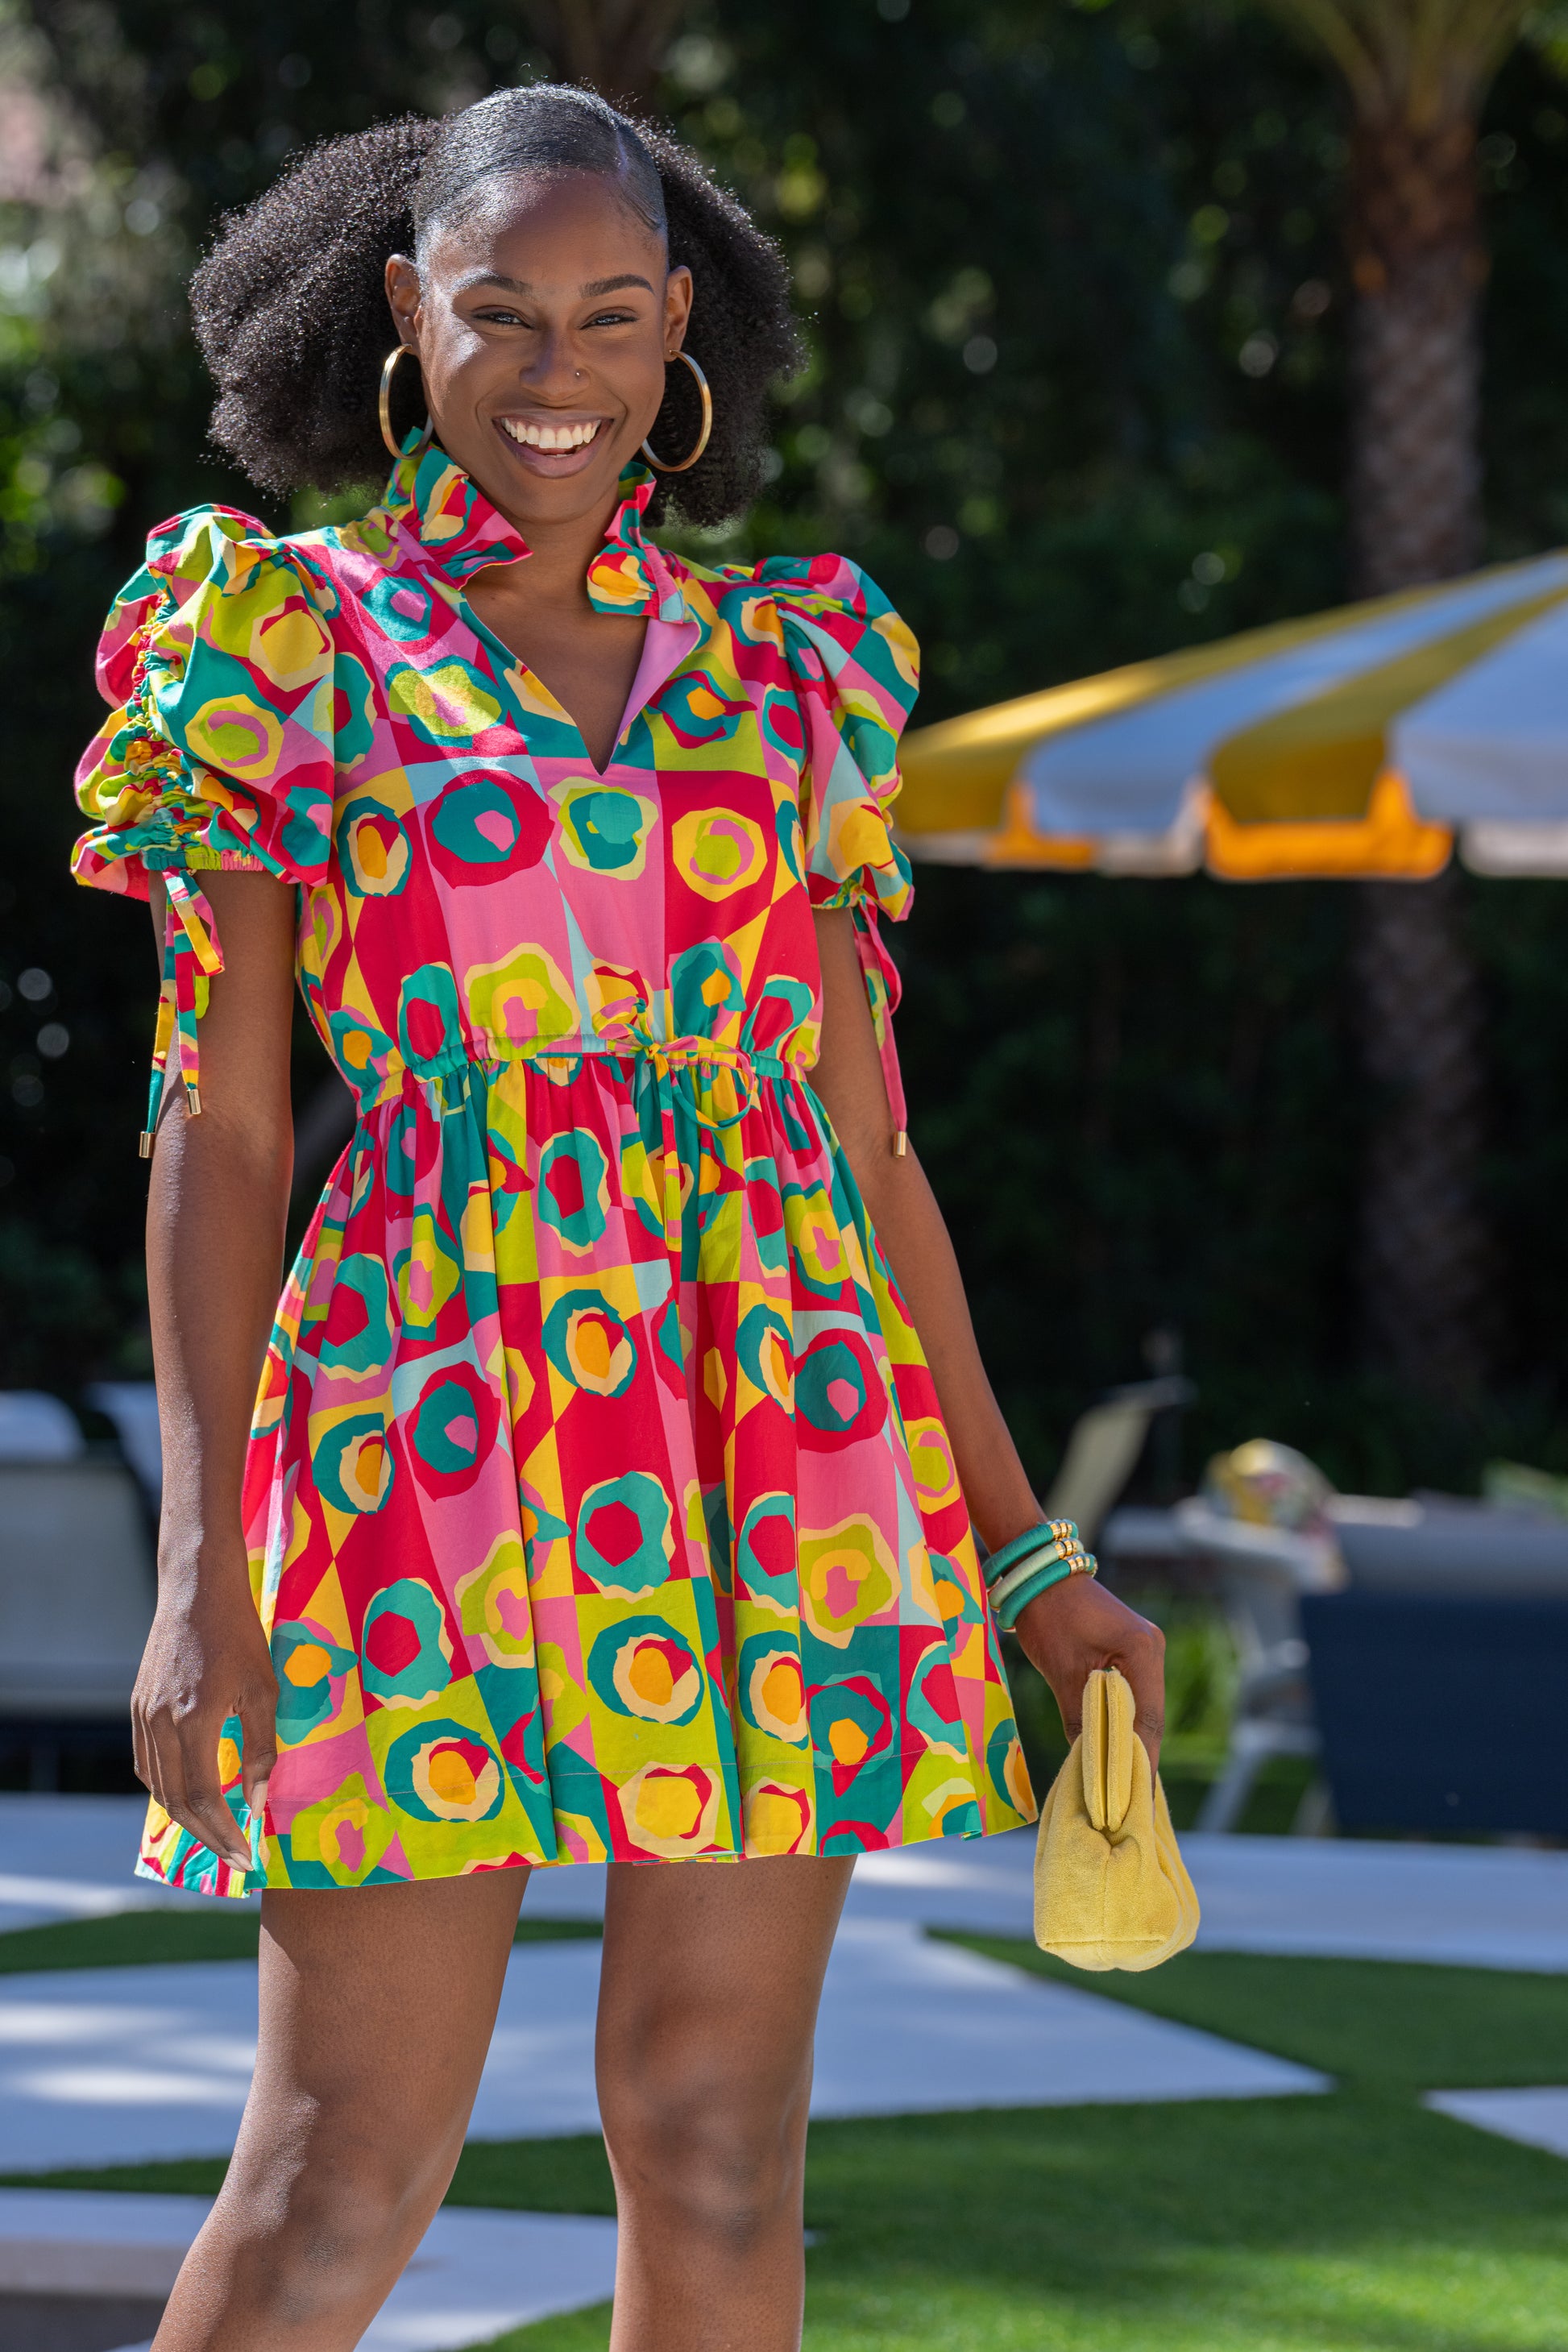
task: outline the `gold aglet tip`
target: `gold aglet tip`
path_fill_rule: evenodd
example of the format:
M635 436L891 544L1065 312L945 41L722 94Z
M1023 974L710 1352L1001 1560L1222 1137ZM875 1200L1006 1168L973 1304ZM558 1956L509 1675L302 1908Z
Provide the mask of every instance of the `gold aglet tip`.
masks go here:
M900 1159L907 1155L907 1133L903 1130L896 1130L893 1136L893 1156Z
M198 1088L190 1086L187 1089L187 1113L190 1118L202 1116L202 1105Z
M139 1157L144 1160L150 1159L153 1151L153 1137L150 1131L142 1131L139 1138Z

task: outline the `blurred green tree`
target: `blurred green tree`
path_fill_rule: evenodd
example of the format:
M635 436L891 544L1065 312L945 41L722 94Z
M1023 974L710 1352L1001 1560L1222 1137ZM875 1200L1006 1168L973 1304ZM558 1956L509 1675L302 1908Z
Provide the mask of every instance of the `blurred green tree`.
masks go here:
M1348 147L1334 97L1316 66L1259 14L1182 0L799 0L788 12L697 0L671 26L653 98L788 248L814 359L780 410L767 489L751 520L708 551L841 544L882 580L922 635L929 717L1331 601L1342 594L1346 397L1340 324L1352 298L1336 226ZM183 325L182 280L216 215L252 194L298 143L411 106L436 108L553 65L547 21L519 0L457 0L440 13L366 0L328 14L289 0L227 7L0 0L0 106L26 121L0 177L0 654L6 696L4 1094L0 1375L66 1386L136 1351L142 1177L134 1157L154 972L141 914L70 890L68 768L97 717L87 667L95 625L152 521L198 499L223 499L289 522L203 446L207 393ZM1205 1393L1201 1444L1270 1429L1371 1484L1458 1475L1489 1433L1472 1421L1457 1440L1397 1382L1372 1390L1356 1368L1351 1231L1366 1108L1343 999L1346 892L992 878L926 869L903 954L910 1007L901 1027L919 1141L952 1216L997 1379L1044 1476L1069 1418L1099 1383L1135 1372L1146 1332L1178 1324ZM1516 1253L1505 1266L1498 1415L1542 1460L1566 1449L1550 1297L1568 1248L1556 1210L1568 1140L1568 1013L1546 888L1468 896L1495 1013L1499 1156L1481 1173ZM1504 70L1490 108L1492 234L1489 545L1514 553L1568 530L1568 422L1561 404L1568 117L1553 56L1527 47ZM51 1319L28 1270L69 1250L79 1307ZM320 1085L319 1049L301 1041L300 1107ZM49 1023L69 1034L63 1056L38 1048ZM49 995L21 994L23 971L47 974Z

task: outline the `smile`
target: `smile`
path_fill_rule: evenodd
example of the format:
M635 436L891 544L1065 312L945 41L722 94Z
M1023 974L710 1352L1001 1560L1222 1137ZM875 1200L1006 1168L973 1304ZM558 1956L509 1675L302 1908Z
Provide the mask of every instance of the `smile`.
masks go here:
M571 453L585 447L599 433L602 419L551 425L520 418L503 417L497 420L501 429L513 441L521 446L551 453Z

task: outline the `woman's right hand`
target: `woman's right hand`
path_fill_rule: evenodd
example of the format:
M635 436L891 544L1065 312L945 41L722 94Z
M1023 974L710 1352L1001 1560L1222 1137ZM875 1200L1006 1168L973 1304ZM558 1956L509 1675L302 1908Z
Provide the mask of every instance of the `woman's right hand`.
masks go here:
M237 1564L204 1565L199 1576L165 1581L185 1591L161 1596L131 1704L136 1774L168 1814L214 1853L240 1872L251 1868L251 1847L223 1795L217 1757L225 1720L238 1716L243 1732L242 1788L253 1819L259 1818L276 1754L277 1681L242 1557Z

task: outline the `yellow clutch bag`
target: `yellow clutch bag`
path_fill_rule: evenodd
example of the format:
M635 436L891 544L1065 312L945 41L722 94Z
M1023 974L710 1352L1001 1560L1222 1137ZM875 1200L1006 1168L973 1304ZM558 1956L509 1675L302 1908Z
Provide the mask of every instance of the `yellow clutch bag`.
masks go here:
M1035 1935L1038 1946L1082 1969L1141 1971L1156 1966L1193 1943L1199 1923L1198 1901L1176 1843L1163 1790L1136 1730L1132 1691L1121 1673L1112 1669L1091 1673L1084 1694L1083 1727L1047 1796L1040 1820L1035 1867Z

